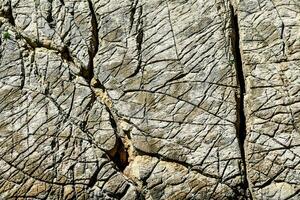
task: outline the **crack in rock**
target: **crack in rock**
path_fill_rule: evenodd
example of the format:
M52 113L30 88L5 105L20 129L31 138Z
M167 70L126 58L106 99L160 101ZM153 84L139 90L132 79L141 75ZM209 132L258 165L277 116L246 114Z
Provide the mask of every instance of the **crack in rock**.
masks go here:
M234 0L168 0L145 1L137 0L90 0L80 1L48 0L0 0L0 199L89 199L158 200L163 199L224 200L235 199L239 200L264 199L276 200L300 199L299 153L300 107L299 91L300 55L299 29L300 25L300 5L298 1L281 3L273 0L244 1Z

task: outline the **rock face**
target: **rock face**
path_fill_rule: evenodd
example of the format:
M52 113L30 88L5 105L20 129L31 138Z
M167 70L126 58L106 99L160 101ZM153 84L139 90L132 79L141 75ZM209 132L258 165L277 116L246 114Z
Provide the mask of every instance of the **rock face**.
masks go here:
M117 199L130 200L189 199L193 200L224 199L254 199L269 200L300 199L300 1L291 0L135 0L0 0L0 9L0 199Z

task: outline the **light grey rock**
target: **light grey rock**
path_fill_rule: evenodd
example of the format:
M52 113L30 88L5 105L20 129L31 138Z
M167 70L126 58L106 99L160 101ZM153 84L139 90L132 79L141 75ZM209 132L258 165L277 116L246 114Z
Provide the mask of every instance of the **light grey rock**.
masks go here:
M145 199L149 200L168 199L299 199L300 186L299 159L300 100L299 55L299 23L300 3L293 1L267 0L246 1L232 0L152 0L109 0L1 0L0 8L0 199Z
M299 90L300 90L299 33L300 4L296 1L278 1L265 0L263 1L241 1L238 8L241 43L241 48L246 84L246 89L245 108L247 127L247 136L245 145L248 179L251 185L253 196L259 199L300 199L300 164L299 166L300 142L300 117Z

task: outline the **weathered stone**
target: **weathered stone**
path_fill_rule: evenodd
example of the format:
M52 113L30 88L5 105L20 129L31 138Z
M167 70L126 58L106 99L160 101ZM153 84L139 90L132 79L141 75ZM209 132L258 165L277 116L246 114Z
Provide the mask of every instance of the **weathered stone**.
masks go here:
M253 196L259 199L300 199L300 167L299 163L300 143L299 126L300 128L300 98L299 94L300 86L300 76L299 47L300 3L291 1L277 1L265 0L263 1L241 1L238 8L242 57L245 75L246 89L245 109L247 126L247 136L245 145L248 179L251 184Z
M171 1L155 0L151 1L141 0L80 0L1 0L0 8L0 199L200 199L300 199L299 147L300 143L300 76L299 32L300 4L295 1L267 0L246 1L238 0L183 0Z

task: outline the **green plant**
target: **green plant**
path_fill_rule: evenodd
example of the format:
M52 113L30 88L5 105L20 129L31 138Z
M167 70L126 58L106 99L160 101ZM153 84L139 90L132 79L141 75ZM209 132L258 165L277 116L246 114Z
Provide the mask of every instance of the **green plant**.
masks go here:
M229 60L230 65L234 65L235 64L235 60Z
M3 32L3 37L5 40L10 39L10 33L8 31L4 31L6 32Z

